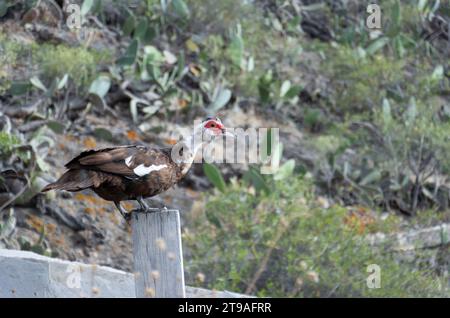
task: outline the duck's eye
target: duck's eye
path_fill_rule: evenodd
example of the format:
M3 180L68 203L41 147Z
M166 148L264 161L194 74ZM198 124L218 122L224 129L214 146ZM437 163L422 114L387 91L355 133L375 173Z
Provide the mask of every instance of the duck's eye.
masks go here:
M213 128L216 126L213 122L211 125L210 123L210 127Z

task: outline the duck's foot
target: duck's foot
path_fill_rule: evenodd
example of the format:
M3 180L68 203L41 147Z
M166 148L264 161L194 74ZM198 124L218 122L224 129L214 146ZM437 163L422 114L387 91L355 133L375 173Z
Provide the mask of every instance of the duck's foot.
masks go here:
M122 215L125 220L125 221L129 222L131 219L131 212L129 212L122 214Z
M124 219L127 221L129 221L131 218L131 213L126 211L120 204L120 202L114 202L115 205Z
M132 212L135 213L139 213L143 214L152 213L163 211L163 209L156 208L152 208L148 207L144 209L141 209L143 208L133 210Z
M167 207L162 208L164 209L156 208L151 208L143 198L144 197L138 197L137 200L140 206L140 208L141 209L135 210L135 212L140 213L152 213L162 211L168 211Z

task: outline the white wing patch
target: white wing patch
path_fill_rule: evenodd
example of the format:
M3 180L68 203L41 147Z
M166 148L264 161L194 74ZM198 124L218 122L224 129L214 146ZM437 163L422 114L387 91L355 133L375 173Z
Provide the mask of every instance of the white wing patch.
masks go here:
M160 165L152 165L148 167L147 167L143 164L142 164L138 166L133 170L135 174L141 177L146 175L149 174L154 171L158 171L167 167L167 165L166 164Z
M129 167L130 167L132 158L132 156L130 156L125 159L125 164Z

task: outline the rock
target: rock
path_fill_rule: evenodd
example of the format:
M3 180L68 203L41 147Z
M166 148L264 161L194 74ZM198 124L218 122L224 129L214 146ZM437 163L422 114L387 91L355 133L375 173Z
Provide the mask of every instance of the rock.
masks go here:
M388 242L392 249L398 251L403 251L416 249L431 248L447 245L450 241L449 237L450 233L450 224L444 223L439 225L427 228L405 232L401 232L393 235L386 235L382 233L377 233L367 236L366 238L370 244L376 245L380 245Z
M228 291L220 291L210 290L202 288L197 288L186 286L186 297L189 298L254 298L254 296L251 296L232 292Z

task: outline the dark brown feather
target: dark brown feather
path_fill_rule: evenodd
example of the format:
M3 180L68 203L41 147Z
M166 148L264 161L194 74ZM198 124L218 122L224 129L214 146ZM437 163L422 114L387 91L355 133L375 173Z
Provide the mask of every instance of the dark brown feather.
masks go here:
M181 168L171 160L171 148L157 149L151 149L141 146L132 146L124 146L85 151L70 161L66 166L69 170L61 176L57 182L47 185L42 191L56 190L79 191L85 189L90 188L104 199L117 202L123 200L135 199L139 197L150 197L165 191L179 181L182 177ZM155 165L167 165L163 169L151 172L142 176L137 175L134 170L142 164L145 168Z
M48 185L42 189L42 193L50 190L55 190L78 191L92 186L96 183L99 183L97 173L93 171L76 169L77 170L70 170L66 172L55 182Z
M112 159L112 154L116 154L115 155L117 159L117 153L121 153L122 156L126 154L125 152L130 149L138 149L143 147L135 145L130 145L126 146L122 146L99 149L96 149L85 151L81 153L66 164L65 167L70 169L82 163L86 165L93 164L88 162L92 161L94 165L95 164L99 164L107 162Z

